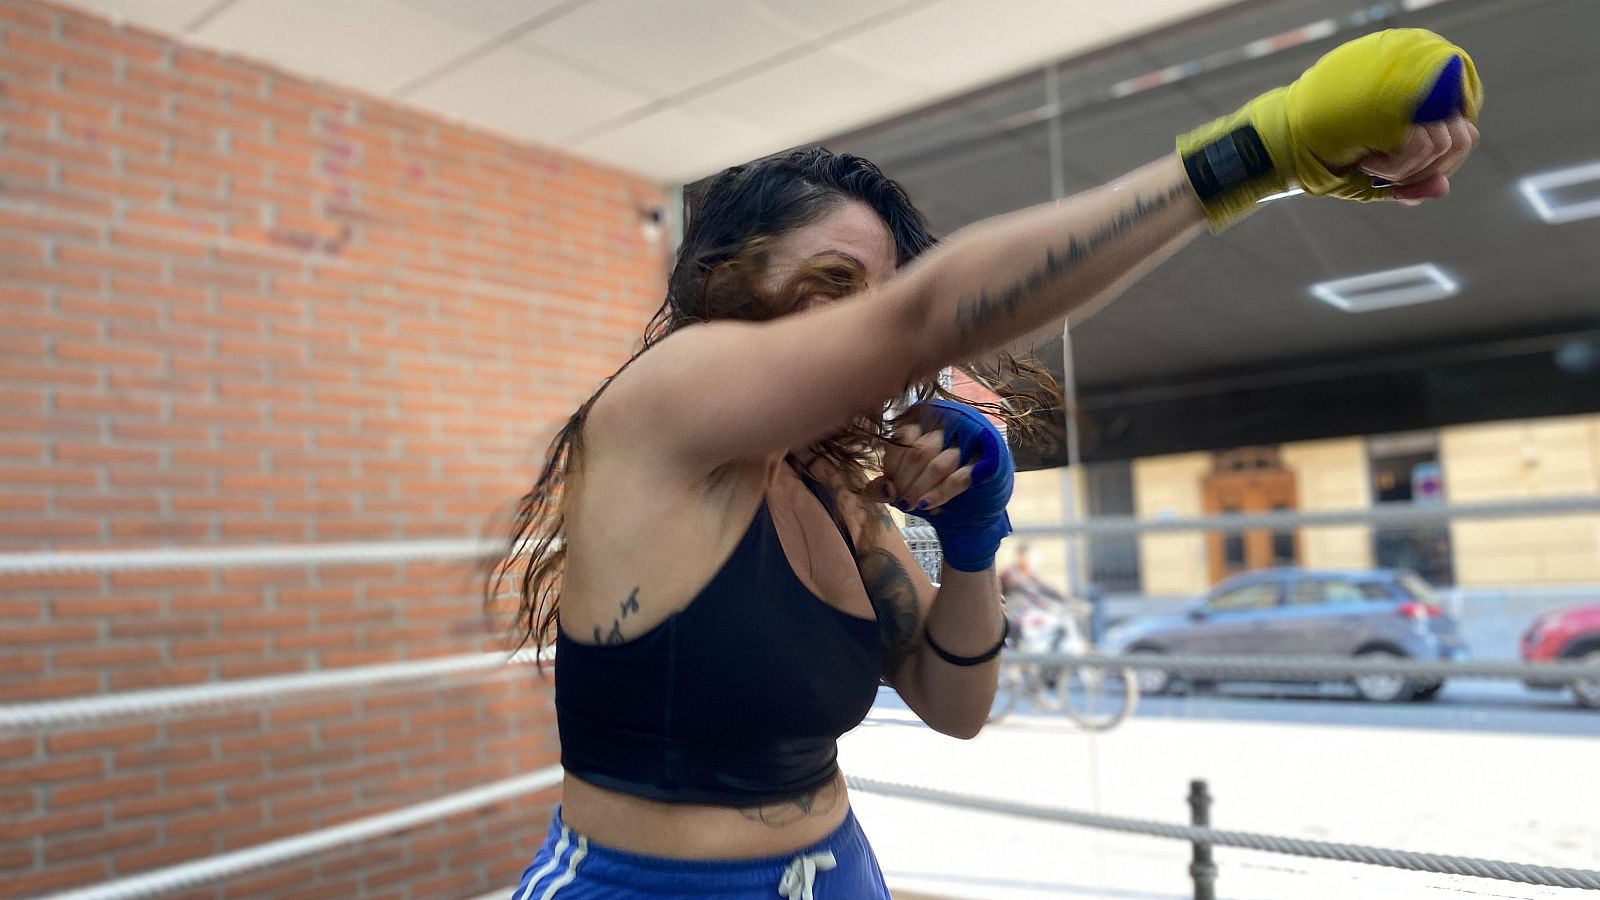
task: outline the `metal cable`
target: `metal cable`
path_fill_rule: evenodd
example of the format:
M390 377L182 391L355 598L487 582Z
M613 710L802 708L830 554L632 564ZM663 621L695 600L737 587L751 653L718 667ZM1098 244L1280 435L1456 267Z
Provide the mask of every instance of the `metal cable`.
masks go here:
M1072 667L1150 669L1188 676L1230 677L1241 680L1281 678L1315 680L1336 680L1365 675L1392 675L1424 680L1471 679L1508 679L1551 684L1600 679L1600 665L1572 662L1530 663L1481 661L1435 662L1401 659L1382 660L1339 657L1237 656L1191 656L1136 653L1125 655L1095 653L1081 654L1060 654L1008 652L1002 657L1006 661L1064 668Z
M1020 537L1059 537L1070 533L1100 535L1185 531L1234 532L1259 529L1278 530L1339 525L1399 526L1435 524L1458 520L1600 513L1600 495L1589 495L1455 504L1402 503L1352 509L1149 519L1103 516L1074 524L1018 525L1012 533Z
M974 796L847 775L847 784L853 790L965 808L1088 827L1292 855L1359 863L1441 874L1470 876L1545 886L1600 890L1600 871L1555 867L1292 838L1112 816Z

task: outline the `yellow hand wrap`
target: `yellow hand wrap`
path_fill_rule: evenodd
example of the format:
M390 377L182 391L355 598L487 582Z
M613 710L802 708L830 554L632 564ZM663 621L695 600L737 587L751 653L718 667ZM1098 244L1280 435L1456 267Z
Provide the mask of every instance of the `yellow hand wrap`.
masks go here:
M1333 49L1292 84L1259 96L1238 111L1179 137L1176 147L1215 232L1252 212L1260 199L1297 185L1309 193L1365 201L1390 198L1393 188L1373 186L1370 177L1353 166L1371 153L1392 153L1401 149L1418 109L1454 58L1462 59L1459 111L1475 121L1482 104L1482 87L1472 61L1463 50L1430 31L1397 28L1366 36Z

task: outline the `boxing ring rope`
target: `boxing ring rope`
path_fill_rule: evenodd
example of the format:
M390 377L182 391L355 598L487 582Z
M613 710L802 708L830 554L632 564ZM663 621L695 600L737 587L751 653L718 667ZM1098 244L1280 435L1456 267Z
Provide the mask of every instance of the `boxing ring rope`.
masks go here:
M168 715L192 709L236 706L265 699L402 682L468 676L553 658L552 650L514 653L471 653L430 659L0 706L0 733L143 715ZM851 776L850 786L865 792L1075 825L1310 857L1559 887L1600 890L1600 872L1342 844L1096 815ZM562 772L556 766L339 825L54 896L74 900L152 897L353 844L558 785ZM394 542L0 553L0 575L301 566L479 560L503 551L502 543L473 539ZM1055 668L1154 669L1190 676L1345 678L1366 674L1396 675L1420 679L1467 678L1560 681L1600 679L1600 667L1573 663L1456 662L1378 661L1297 657L1223 657L1006 653L1006 662ZM1229 516L1225 519L1098 519L1070 526L1023 526L1018 535L1117 534L1184 530L1228 531L1359 524L1384 525L1443 522L1450 519L1600 513L1600 497L1559 497L1525 501L1429 506L1412 505L1326 512ZM921 565L936 577L939 565L937 540L930 527L913 522L903 533Z
M530 773L459 792L419 804L188 863L179 864L90 887L50 895L49 900L129 900L160 895L197 886L392 833L502 801L556 787L562 780L562 769L552 766Z
M1437 874L1460 875L1544 886L1600 890L1600 871L1535 865L1302 839L1095 814L851 776L845 776L849 788L875 794L1072 825L1305 857L1369 864Z

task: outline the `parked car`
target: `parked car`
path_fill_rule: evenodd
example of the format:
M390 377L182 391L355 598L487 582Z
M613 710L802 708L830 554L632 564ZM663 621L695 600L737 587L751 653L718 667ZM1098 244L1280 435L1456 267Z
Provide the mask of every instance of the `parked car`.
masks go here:
M1577 661L1600 666L1600 603L1546 613L1536 618L1521 640L1521 657L1526 662ZM1586 679L1576 683L1531 681L1528 686L1539 689L1559 689L1570 686L1577 705L1600 709L1600 680Z
M1139 617L1110 629L1102 646L1106 652L1210 655L1304 656L1451 661L1465 659L1468 654L1457 621L1446 612L1436 591L1416 574L1402 570L1338 571L1275 569L1250 572L1226 580L1177 614ZM1371 675L1354 678L1351 683L1363 698L1374 701L1429 700L1438 695L1443 682L1412 682L1398 676ZM1158 694L1172 687L1175 681L1159 670L1141 670L1141 690Z

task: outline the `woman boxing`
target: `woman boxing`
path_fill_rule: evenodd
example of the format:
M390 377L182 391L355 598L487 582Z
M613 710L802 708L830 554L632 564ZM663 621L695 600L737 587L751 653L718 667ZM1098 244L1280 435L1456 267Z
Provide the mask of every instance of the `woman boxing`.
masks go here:
M978 410L934 397L929 386L942 367L985 358L1095 309L1207 229L1219 230L1290 186L1343 199L1416 201L1440 196L1474 145L1481 89L1466 53L1426 31L1376 33L1335 50L1295 82L1179 139L1177 152L1094 191L969 226L935 247L903 192L866 161L812 149L725 170L692 197L668 296L639 353L576 412L553 442L543 473L524 501L501 574L520 582L523 638L556 646L556 705L566 783L548 838L517 889L516 899L616 897L887 898L873 854L852 815L836 759L836 739L863 719L883 678L932 729L963 738L977 733L992 701L1004 628L993 568L1013 476L1004 440ZM883 503L924 513L939 533L945 566L936 589L915 563ZM885 429L884 410L910 389L924 399Z

